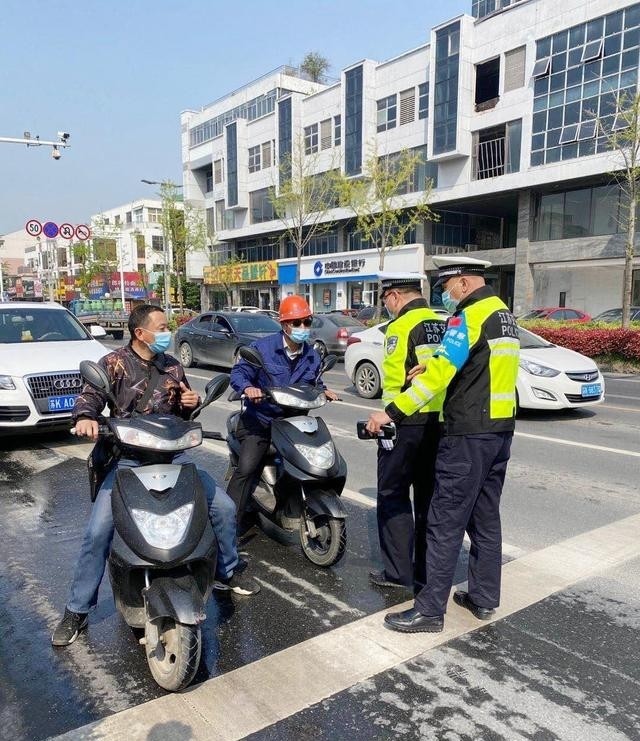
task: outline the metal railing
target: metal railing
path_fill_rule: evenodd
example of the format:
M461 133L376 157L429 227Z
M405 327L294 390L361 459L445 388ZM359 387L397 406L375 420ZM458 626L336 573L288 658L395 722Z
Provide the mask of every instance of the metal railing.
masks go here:
M508 160L507 146L506 137L501 137L477 143L474 148L473 159L473 178L476 180L496 177L505 174L505 167Z

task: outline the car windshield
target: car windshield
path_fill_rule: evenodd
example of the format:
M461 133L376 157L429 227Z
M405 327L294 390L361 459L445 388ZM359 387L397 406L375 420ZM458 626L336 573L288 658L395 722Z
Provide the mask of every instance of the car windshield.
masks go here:
M553 344L549 343L538 336L520 327L518 329L521 349L531 349L550 348L555 346Z
M237 312L232 316L228 316L227 318L237 333L273 333L279 331L281 327L279 323L270 317L262 314L250 312Z
M0 343L13 344L29 342L53 342L90 340L91 338L81 324L67 311L45 308L22 308L17 306L0 310Z

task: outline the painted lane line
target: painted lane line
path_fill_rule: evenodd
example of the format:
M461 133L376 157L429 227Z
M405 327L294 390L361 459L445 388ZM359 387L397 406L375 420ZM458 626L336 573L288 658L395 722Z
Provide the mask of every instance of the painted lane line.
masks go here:
M516 431L514 436L548 442L560 445L564 445L598 451L634 457L640 457L640 452L614 448L587 443L573 441L521 432Z
M640 409L636 409L629 407L616 406L604 403L598 406L602 408L622 411L625 412L639 413Z
M617 394L612 394L608 392L606 392L606 398L615 398L631 400L638 401L640 402L640 397L636 396L629 396Z
M160 698L59 736L57 741L78 741L87 739L145 741L160 723L185 724L184 736L196 741L236 741L270 726L376 675L403 664L432 649L507 617L573 585L640 556L640 515L634 515L529 554L504 566L502 570L503 596L495 618L481 623L450 601L444 632L437 634L400 634L384 629L383 618L388 609L365 617L209 680L185 692ZM231 707L242 707L243 713L229 713ZM411 601L394 609L409 608Z

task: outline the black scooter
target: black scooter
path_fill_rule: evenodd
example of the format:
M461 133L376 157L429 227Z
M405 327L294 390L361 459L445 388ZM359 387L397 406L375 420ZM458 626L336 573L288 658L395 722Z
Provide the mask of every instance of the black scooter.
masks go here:
M115 531L108 562L110 578L116 606L128 625L145 631L140 643L144 645L149 668L155 681L166 690L175 691L187 686L195 676L201 657L201 624L206 618L205 608L213 586L217 555L217 542L209 520L206 496L195 465L191 463L179 465L171 462L175 454L200 445L204 436L222 438L219 433L203 433L200 423L193 421L200 411L224 393L230 383L228 375L219 375L207 383L204 399L187 421L171 415L140 415L125 419L109 418L99 426L99 436L109 438L121 456L141 461L138 467L117 470L112 491L112 508ZM116 406L107 375L98 364L84 360L80 365L80 371L85 381Z
M282 408L286 416L271 422L271 444L259 474L259 480L253 494L253 503L259 515L290 535L297 529L304 554L314 564L325 567L335 564L343 557L346 547L346 513L340 497L346 481L347 465L337 449L328 428L321 418L307 415L310 410L320 408L328 402L324 392L316 386L294 385L283 387L262 388L265 397ZM241 444L235 435L241 412L230 414L227 423L227 440L230 462L227 478L231 476L238 464ZM241 347L239 355L250 364L263 370L269 379L273 381L259 352L252 347ZM318 377L335 365L337 358L328 354L322 361ZM242 399L242 411L246 402L244 398L233 392L229 400Z

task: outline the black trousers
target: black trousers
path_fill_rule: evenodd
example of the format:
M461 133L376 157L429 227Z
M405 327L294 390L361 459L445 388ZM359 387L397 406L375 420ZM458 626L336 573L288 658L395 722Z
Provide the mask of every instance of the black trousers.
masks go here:
M247 510L250 498L257 482L256 474L269 448L271 438L270 427L263 425L256 420L248 419L243 415L240 419L237 430L237 437L241 444L238 466L232 476L227 487L227 493L235 503L237 509L238 531L242 532L248 523Z
M488 434L445 436L441 439L436 463L434 492L428 514L427 530L426 585L416 596L415 607L424 615L439 616L445 613L460 550L466 529L471 542L468 571L468 591L470 599L478 606L492 608L499 606L500 592L502 542L499 506L507 467L513 432Z
M379 539L385 575L390 579L419 590L425 583L426 522L434 484L434 467L440 433L440 428L436 415L423 425L399 425L394 449L388 450L378 447L378 478L377 515ZM410 495L410 488L413 488L413 510Z

